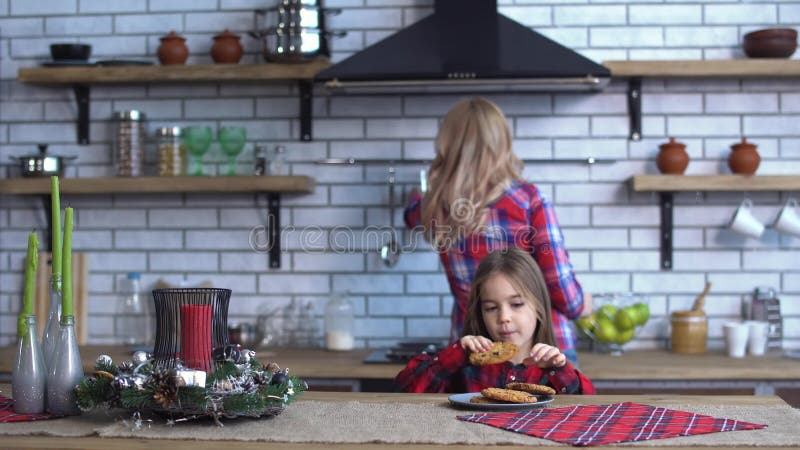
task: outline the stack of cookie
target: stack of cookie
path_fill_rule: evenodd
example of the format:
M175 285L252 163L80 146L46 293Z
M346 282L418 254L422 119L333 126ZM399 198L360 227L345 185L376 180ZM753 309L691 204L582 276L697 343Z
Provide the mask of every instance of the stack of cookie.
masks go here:
M481 396L475 396L470 399L470 403L490 403L494 404L513 403L534 403L540 400L540 396L551 396L556 394L555 390L549 386L527 383L512 382L507 384L504 388L486 388L481 391Z

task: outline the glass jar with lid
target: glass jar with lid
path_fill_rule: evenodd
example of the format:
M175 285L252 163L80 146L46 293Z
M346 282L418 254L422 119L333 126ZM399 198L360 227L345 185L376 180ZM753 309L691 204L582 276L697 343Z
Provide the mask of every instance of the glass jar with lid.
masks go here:
M114 113L115 128L116 128L113 150L112 159L118 175L123 176L141 176L143 173L143 168L146 140L145 114L137 110L128 110Z
M157 142L158 166L158 176L178 176L186 174L186 152L182 137L181 128L176 126L171 127L162 127L157 129L155 134Z
M327 304L325 314L325 345L328 350L341 351L353 350L354 344L354 309L352 304L345 294L337 292L332 294L330 299Z

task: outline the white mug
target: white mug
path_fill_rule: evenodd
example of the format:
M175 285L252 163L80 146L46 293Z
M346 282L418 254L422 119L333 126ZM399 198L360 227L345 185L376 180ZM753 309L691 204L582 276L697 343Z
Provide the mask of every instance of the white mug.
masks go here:
M736 322L728 322L723 325L726 347L728 356L736 358L740 358L744 357L747 348L749 332L749 328L748 324Z
M763 321L746 321L745 323L748 327L748 334L747 348L749 354L756 356L761 356L765 354L768 342L769 322Z
M792 198L789 198L779 213L774 223L774 227L775 229L784 233L800 236L800 216L797 211L798 201Z
M752 209L753 205L751 199L745 199L737 209L733 216L729 226L732 230L743 235L751 237L758 238L763 234L765 227L762 223L758 221L752 213Z

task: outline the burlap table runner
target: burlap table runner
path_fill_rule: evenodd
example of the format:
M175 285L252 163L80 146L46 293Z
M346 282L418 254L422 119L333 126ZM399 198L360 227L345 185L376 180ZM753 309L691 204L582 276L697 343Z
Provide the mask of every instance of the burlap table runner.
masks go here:
M487 445L498 444L561 445L553 442L514 433L480 424L457 421L455 416L466 412L449 407L446 403L389 403L298 401L288 407L280 416L270 419L247 419L223 420L224 428L216 427L211 420L179 423L170 427L158 418L137 431L131 428L130 415L120 410L111 415L125 420L115 420L103 411L84 416L19 424L0 424L0 435L18 435L87 436L180 439L334 443L367 443L464 444ZM788 406L767 407L761 406L704 406L675 404L660 406L746 421L767 424L768 429L717 433L623 444L634 446L667 446L684 445L707 446L787 446L800 444L800 433L795 431L800 420L800 412Z

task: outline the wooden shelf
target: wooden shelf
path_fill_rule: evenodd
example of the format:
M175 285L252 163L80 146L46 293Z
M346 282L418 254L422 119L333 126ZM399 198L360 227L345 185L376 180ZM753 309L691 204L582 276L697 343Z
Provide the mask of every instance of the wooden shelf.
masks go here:
M800 174L798 175L765 175L761 176L725 175L638 175L629 179L634 192L653 192L720 191L793 191L800 190Z
M311 62L299 64L226 64L151 66L122 66L48 67L20 68L18 74L18 81L25 83L52 84L77 84L164 82L212 82L235 81L280 81L304 79L311 79L320 71L330 66L328 59L320 59Z
M315 183L312 178L305 176L182 176L176 177L86 178L61 178L60 185L62 194L126 194L182 192L221 192L226 193L249 192L289 192L308 193L313 192ZM20 178L0 180L0 194L18 195L25 194L50 194L50 178Z
M780 59L740 59L736 60L688 60L666 61L606 61L602 64L610 69L612 78L629 77L687 77L691 78L708 77L800 77L800 60Z

